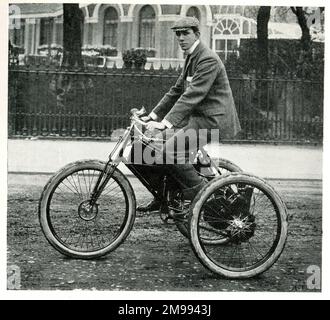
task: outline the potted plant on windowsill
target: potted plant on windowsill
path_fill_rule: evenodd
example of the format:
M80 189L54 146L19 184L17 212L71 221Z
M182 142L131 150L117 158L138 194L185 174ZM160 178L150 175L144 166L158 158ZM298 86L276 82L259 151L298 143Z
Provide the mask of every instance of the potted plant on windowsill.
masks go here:
M82 55L84 56L93 57L98 56L100 55L100 51L98 47L97 46L89 45L84 45L82 48Z
M113 47L110 45L104 45L100 47L100 55L102 56L111 57L115 57L118 55L118 51L117 48Z
M9 43L9 62L12 63L19 64L20 62L20 60L24 59L24 55L25 51L24 47L18 46L14 44Z
M141 49L137 48L139 49L131 49L124 52L122 57L124 62L124 68L132 68L133 66L133 64L136 69L143 69L147 61L147 57L145 51L146 50Z
M104 57L111 56L117 56L118 54L118 49L109 45L84 45L82 48L82 53L83 55L92 56L106 56Z
M154 48L150 48L150 47L148 48L141 48L141 50L144 50L146 54L147 58L154 58L156 55L156 49Z
M25 50L23 46L18 46L14 44L11 47L12 52L14 55L18 55L26 53L25 52Z
M62 57L63 57L63 46L55 43L51 43L53 44L45 44L38 46L37 51L37 55L28 55L27 57L27 61L34 63L46 63L46 62L57 65L60 65Z

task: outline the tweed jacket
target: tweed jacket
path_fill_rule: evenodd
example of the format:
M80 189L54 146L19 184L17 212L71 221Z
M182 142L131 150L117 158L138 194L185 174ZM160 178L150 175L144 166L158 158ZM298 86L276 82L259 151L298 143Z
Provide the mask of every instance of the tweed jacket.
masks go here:
M182 72L176 82L164 96L152 111L161 119L165 119L175 127L179 128L184 126L195 118L201 119L206 118L211 118L216 125L213 127L220 130L221 138L225 139L234 137L241 129L230 86L225 68L218 55L202 43L199 43L191 55L186 61ZM203 122L199 121L199 129L211 129L203 126Z

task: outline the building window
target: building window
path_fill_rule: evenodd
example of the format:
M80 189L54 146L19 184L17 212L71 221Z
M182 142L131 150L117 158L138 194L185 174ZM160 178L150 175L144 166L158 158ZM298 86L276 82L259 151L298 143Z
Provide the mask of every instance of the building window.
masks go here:
M12 31L11 29L12 33L11 38L12 44L20 47L24 47L25 37L25 20L23 19L20 20L19 28L14 28Z
M52 43L53 30L53 26L54 20L51 18L42 18L40 22L40 45L47 45Z
M200 18L200 12L198 8L193 6L194 7L190 7L187 12L186 15L186 16L193 17L197 18L200 22L201 21Z
M147 5L142 7L140 11L139 18L139 42L138 46L144 48L155 48L155 17L156 17L154 9L149 5Z
M56 30L55 35L55 43L59 45L63 46L63 15L58 17L55 20L55 26Z
M221 59L226 60L230 54L234 54L238 55L238 50L240 39L240 30L238 22L233 19L225 18L218 21L214 29L213 36L213 48L218 55L219 55Z
M103 44L105 45L109 45L115 48L117 47L117 42L118 36L117 38L118 30L118 14L116 10L112 7L108 7L105 11L104 15L104 19L103 40Z
M221 19L216 26L215 29L214 33L217 34L239 34L239 26L237 22L232 19L226 18L225 19Z
M250 25L249 21L244 21L243 24L243 34L247 35L250 34Z
M84 43L84 39L85 25L85 19L84 12L81 8L80 10L81 15L80 17L81 21L80 19L81 36L81 45L85 44Z

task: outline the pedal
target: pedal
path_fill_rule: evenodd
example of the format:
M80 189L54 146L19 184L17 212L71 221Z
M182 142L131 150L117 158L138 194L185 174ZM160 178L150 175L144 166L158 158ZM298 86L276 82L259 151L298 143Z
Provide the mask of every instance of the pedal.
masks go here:
M170 219L176 220L180 220L184 221L186 219L187 215L187 213L183 210L177 210L179 209L169 207L169 212L168 214Z

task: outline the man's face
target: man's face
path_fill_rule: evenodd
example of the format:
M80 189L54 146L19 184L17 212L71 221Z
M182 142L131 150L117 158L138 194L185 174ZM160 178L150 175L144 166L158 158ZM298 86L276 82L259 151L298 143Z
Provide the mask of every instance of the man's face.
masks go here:
M199 33L194 33L192 29L190 28L182 31L175 31L177 39L182 50L187 51L185 50L189 50L194 43L199 37Z

